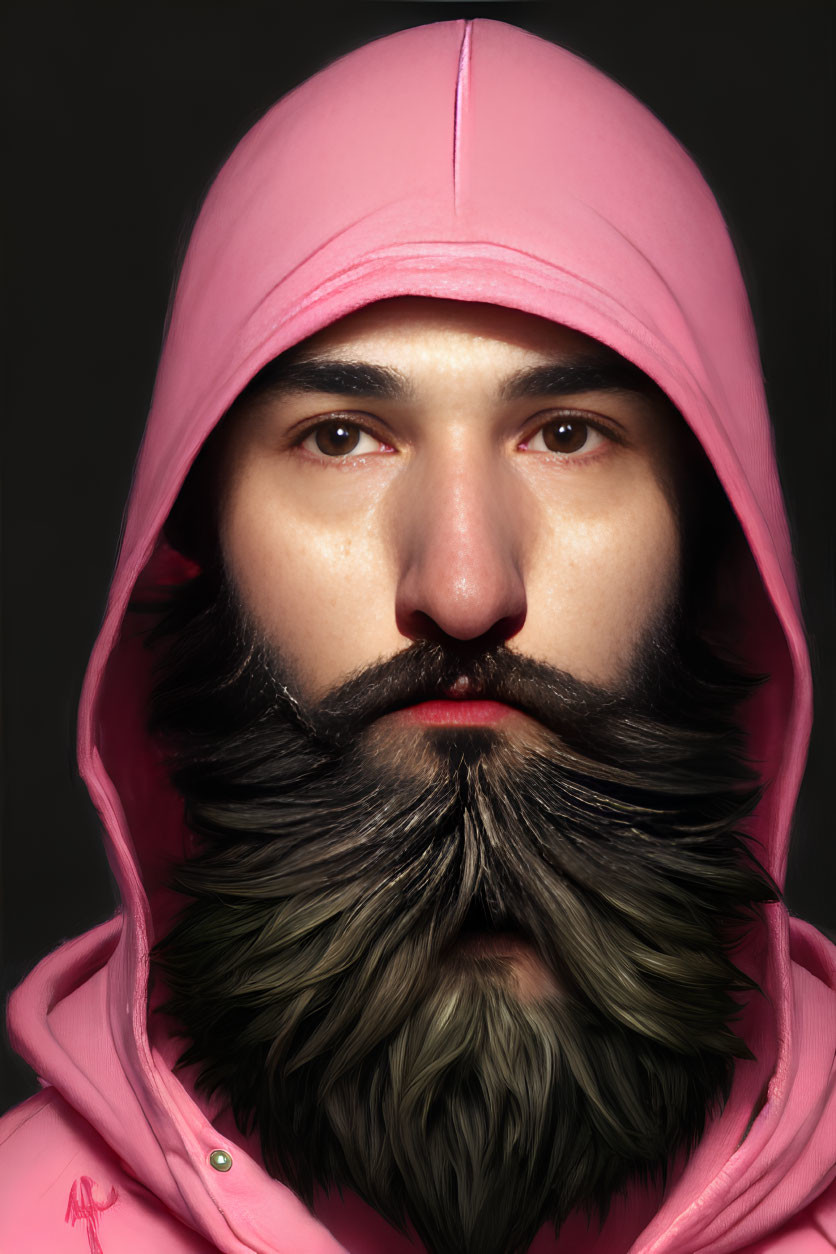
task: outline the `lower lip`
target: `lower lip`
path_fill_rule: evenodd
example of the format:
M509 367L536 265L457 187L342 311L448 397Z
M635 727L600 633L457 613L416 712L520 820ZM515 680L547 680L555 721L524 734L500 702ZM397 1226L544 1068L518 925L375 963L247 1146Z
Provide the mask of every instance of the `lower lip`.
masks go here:
M417 704L398 711L398 716L402 721L438 725L482 725L495 723L514 713L513 708L505 704L489 700L435 700Z

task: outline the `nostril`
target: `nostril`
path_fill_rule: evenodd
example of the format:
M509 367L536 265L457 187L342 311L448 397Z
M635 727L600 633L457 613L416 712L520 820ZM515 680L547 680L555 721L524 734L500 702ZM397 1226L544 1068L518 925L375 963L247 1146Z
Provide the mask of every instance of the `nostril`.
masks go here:
M520 612L500 618L483 636L484 647L492 647L503 643L520 632L524 624L526 615L525 610L521 610Z
M518 613L500 618L486 631L469 639L455 636L444 630L432 616L420 610L414 610L408 615L398 616L398 626L402 634L416 641L421 640L444 645L451 652L459 652L463 658L480 655L486 651L506 642L518 633L523 627L526 615L524 610Z
M431 643L448 644L451 638L430 615L420 610L414 610L398 624L399 630L414 640L424 640Z

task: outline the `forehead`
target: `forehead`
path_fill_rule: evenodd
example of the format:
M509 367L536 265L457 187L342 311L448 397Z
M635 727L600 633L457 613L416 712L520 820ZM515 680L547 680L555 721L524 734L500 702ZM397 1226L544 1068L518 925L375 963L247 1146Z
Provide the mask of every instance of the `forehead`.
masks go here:
M418 296L402 296L372 303L342 318L306 340L287 355L291 360L327 355L332 358L356 354L359 350L382 357L397 354L412 359L416 368L424 364L441 362L467 350L473 355L498 362L518 356L540 356L551 361L561 354L619 360L618 354L583 333L530 313L493 304Z
M485 303L407 296L376 302L347 315L267 363L244 390L239 401L306 393L330 393L398 402L433 396L471 395L509 402L538 395L554 397L593 392L639 396L669 410L670 404L658 386L635 365L586 334L527 312Z

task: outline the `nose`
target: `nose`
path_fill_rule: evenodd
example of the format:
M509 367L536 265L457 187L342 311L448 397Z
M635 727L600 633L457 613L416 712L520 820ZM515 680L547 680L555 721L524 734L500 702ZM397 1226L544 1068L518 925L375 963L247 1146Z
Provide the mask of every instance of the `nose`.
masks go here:
M489 459L450 455L430 459L412 475L397 506L396 532L398 537L399 569L395 613L399 632L414 640L439 640L451 637L462 642L501 643L519 632L526 618L526 593L522 567L525 515L508 470Z

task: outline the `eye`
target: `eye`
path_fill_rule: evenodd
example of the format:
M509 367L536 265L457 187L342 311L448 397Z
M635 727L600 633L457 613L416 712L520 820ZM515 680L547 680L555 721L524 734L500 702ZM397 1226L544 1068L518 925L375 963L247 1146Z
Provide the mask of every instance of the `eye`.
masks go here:
M381 442L358 425L341 419L335 419L316 425L301 442L300 446L311 452L325 455L330 458L337 458L353 454L358 455L371 452L378 452L381 448Z
M606 439L605 435L588 421L576 416L560 416L543 425L524 445L530 451L546 451L566 455L593 451Z

